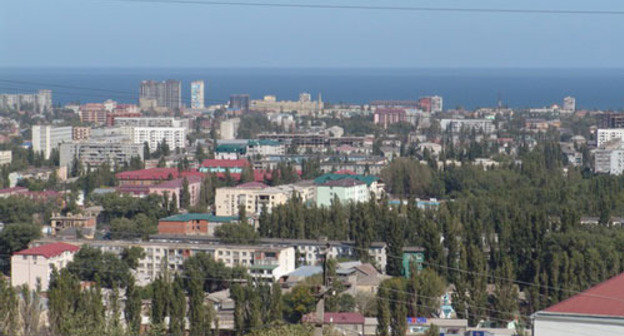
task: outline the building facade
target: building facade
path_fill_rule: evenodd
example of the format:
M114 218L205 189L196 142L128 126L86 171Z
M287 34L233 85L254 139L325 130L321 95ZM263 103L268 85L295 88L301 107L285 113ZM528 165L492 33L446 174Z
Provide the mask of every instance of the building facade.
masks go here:
M8 150L4 151L0 151L0 165L4 165L11 164L12 160L12 152L11 150Z
M598 129L597 134L597 145L599 148L605 146L612 141L617 140L621 143L624 143L624 128L610 128L608 129Z
M11 257L11 285L14 287L25 285L31 290L38 290L47 291L49 285L51 273L53 268L60 270L73 260L74 254L81 248L76 245L60 242L54 242L52 243L42 244L38 246L17 252Z
M247 94L236 94L230 96L229 105L229 109L233 111L236 111L241 113L245 113L249 112L250 106L250 96Z
M57 149L60 143L71 142L73 137L73 129L71 126L61 127L57 127L49 125L32 125L32 141L33 151L36 153L41 153L45 159L49 159L53 149Z
M220 125L220 138L224 140L229 140L236 139L236 138L238 134L238 130L240 123L240 119L238 118L233 118L221 122Z
M141 82L139 101L141 109L147 110L161 108L172 110L182 108L181 93L181 82L176 80L169 80L160 82L148 80Z
M79 160L85 169L89 166L94 168L106 163L112 168L116 166L122 166L129 163L133 157L137 157L143 161L143 145L139 144L115 142L102 142L88 141L84 142L65 143L60 146L60 165L66 167L70 172L75 159Z
M303 181L293 184L283 185L271 187L259 182L251 182L242 184L235 187L224 187L216 189L215 204L215 211L217 216L238 216L239 212L239 207L244 206L248 215L259 214L265 209L270 212L273 207L285 203L295 195L301 198L304 203L315 200L316 196L316 189L314 185L311 181Z
M204 102L204 91L205 89L203 80L196 80L198 81L193 81L191 84L191 108L194 109L202 109L205 107Z
M157 149L159 143L165 141L171 150L178 148L186 148L186 128L182 127L132 127L132 142L136 144L142 144L147 143L151 151L153 151Z
M329 207L334 200L338 200L341 204L352 203L367 202L370 198L370 192L365 182L356 179L346 178L345 179L331 180L317 186L317 194L316 203L318 207Z
M402 123L407 121L405 109L393 108L377 108L374 113L374 123L382 126L386 128L390 125L398 123Z
M215 229L224 223L229 223L238 222L238 217L236 216L223 217L205 213L188 213L184 214L179 214L160 219L158 225L158 233L161 234L186 235L199 235L211 237L214 236Z
M40 90L36 93L32 94L0 94L0 108L5 108L18 110L25 110L27 107L32 109L35 113L44 113L52 111L52 90Z

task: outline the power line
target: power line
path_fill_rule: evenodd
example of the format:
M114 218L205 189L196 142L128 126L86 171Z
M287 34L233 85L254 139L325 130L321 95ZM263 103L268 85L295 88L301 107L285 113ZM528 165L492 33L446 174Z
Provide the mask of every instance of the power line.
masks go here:
M359 10L382 11L426 12L467 13L504 14L538 14L553 15L557 14L570 15L624 15L624 11L614 10L584 10L562 9L535 9L513 8L508 9L502 8L476 8L454 7L422 7L400 6L377 6L355 5L312 4L306 3L288 3L266 2L216 1L185 0L106 0L108 1L134 3L182 4L187 5L222 6L257 7L282 8L317 9Z

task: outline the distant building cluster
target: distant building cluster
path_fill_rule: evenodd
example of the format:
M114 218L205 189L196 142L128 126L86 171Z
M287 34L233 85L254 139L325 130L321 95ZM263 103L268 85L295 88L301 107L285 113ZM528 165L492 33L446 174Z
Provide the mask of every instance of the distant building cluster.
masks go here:
M31 110L37 113L44 113L52 111L52 90L40 90L36 93L30 94L0 94L0 108L11 109L18 111L25 110Z

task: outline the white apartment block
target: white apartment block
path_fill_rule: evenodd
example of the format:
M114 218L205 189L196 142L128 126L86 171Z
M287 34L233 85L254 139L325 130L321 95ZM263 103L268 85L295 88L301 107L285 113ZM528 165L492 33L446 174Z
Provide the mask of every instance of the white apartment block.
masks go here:
M247 215L260 214L264 208L270 212L272 208L278 205L284 204L295 195L301 198L303 202L316 199L316 187L312 181L304 181L292 184L270 187L262 183L254 182L247 183L234 187L224 187L216 189L215 204L215 211L217 216L234 216L238 215L240 206L245 206Z
M597 134L597 145L599 148L604 146L608 143L614 140L618 139L620 143L624 143L624 128L614 128L610 129L598 129Z
M233 118L221 122L220 125L220 138L225 140L229 140L236 139L236 138L238 134L238 128L240 124L240 118Z
M114 142L103 142L90 141L84 142L65 143L60 146L60 166L66 167L70 172L75 158L81 161L85 169L89 166L93 168L97 167L107 162L112 170L116 165L121 166L131 161L132 157L137 157L143 160L143 145L141 144Z
M61 127L56 127L49 125L34 125L32 128L32 141L33 151L36 153L41 153L45 159L49 159L51 154L52 150L57 148L62 143L71 142L73 138L73 129L71 126Z
M12 160L12 151L8 150L4 151L0 151L0 165L4 165L11 164Z
M608 149L597 149L594 154L595 156L595 173L601 173L615 175L621 175L624 171L624 148Z
M139 265L136 270L136 277L138 284L145 285L153 281L165 269L171 272L179 272L183 270L183 264L186 259L199 253L205 253L211 256L216 260L223 263L226 267L242 266L247 268L250 275L254 278L272 282L295 270L295 249L291 247L278 247L235 245L226 245L215 243L198 244L169 242L145 242L139 243L127 241L98 241L76 240L71 243L79 246L86 245L102 250L104 252L111 252L120 255L124 249L134 246L143 247L146 256L139 260ZM36 242L44 243L48 241L43 239Z
M121 127L183 127L189 130L190 126L190 122L189 119L179 119L172 117L119 117L114 119L114 126Z
M32 106L35 112L40 113L48 112L52 110L52 90L40 90L36 93L32 94L0 94L0 108L9 108L17 110L21 110L28 105Z
M73 260L74 255L79 249L79 246L62 242L53 242L55 243L42 244L38 246L17 252L11 257L11 285L15 287L23 285L27 285L30 290L34 290L39 289L43 291L47 290L49 286L50 278L53 268L60 270Z
M158 144L164 140L172 151L177 148L185 148L186 138L186 128L180 127L132 127L132 142L136 144L143 144L147 142L151 151L153 151L157 149Z
M492 120L486 119L441 119L440 122L441 129L444 131L448 130L454 133L459 133L463 129L470 131L474 130L485 134L490 134L496 132L496 126Z

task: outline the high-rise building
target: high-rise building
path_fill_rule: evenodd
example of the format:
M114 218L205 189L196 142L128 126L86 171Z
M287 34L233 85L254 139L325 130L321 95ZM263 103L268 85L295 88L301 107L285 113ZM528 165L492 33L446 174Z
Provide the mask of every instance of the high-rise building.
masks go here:
M229 107L231 110L238 111L244 113L248 112L249 111L250 103L250 96L247 94L236 94L230 96Z
M563 110L568 111L575 111L576 109L576 101L574 97L568 96L563 99Z
M191 84L191 108L194 109L202 109L205 107L204 102L204 89L205 89L203 80L196 80L198 81L193 81Z
M233 118L231 119L225 120L220 123L220 133L221 139L229 140L234 139L236 139L238 132L238 128L240 124L240 119L238 118Z
M34 94L4 94L0 95L0 108L9 108L19 110L31 109L35 112L40 113L50 112L52 109L52 90L40 90Z
M139 101L142 109L153 109L158 108L177 109L181 107L181 82L176 80L169 80L161 82L151 81L153 80L148 80L141 83Z
M73 137L73 129L71 126L63 127L56 127L49 125L32 125L32 141L33 151L36 153L41 153L45 159L49 159L51 154L52 150L58 148L59 144L66 142L71 142Z

